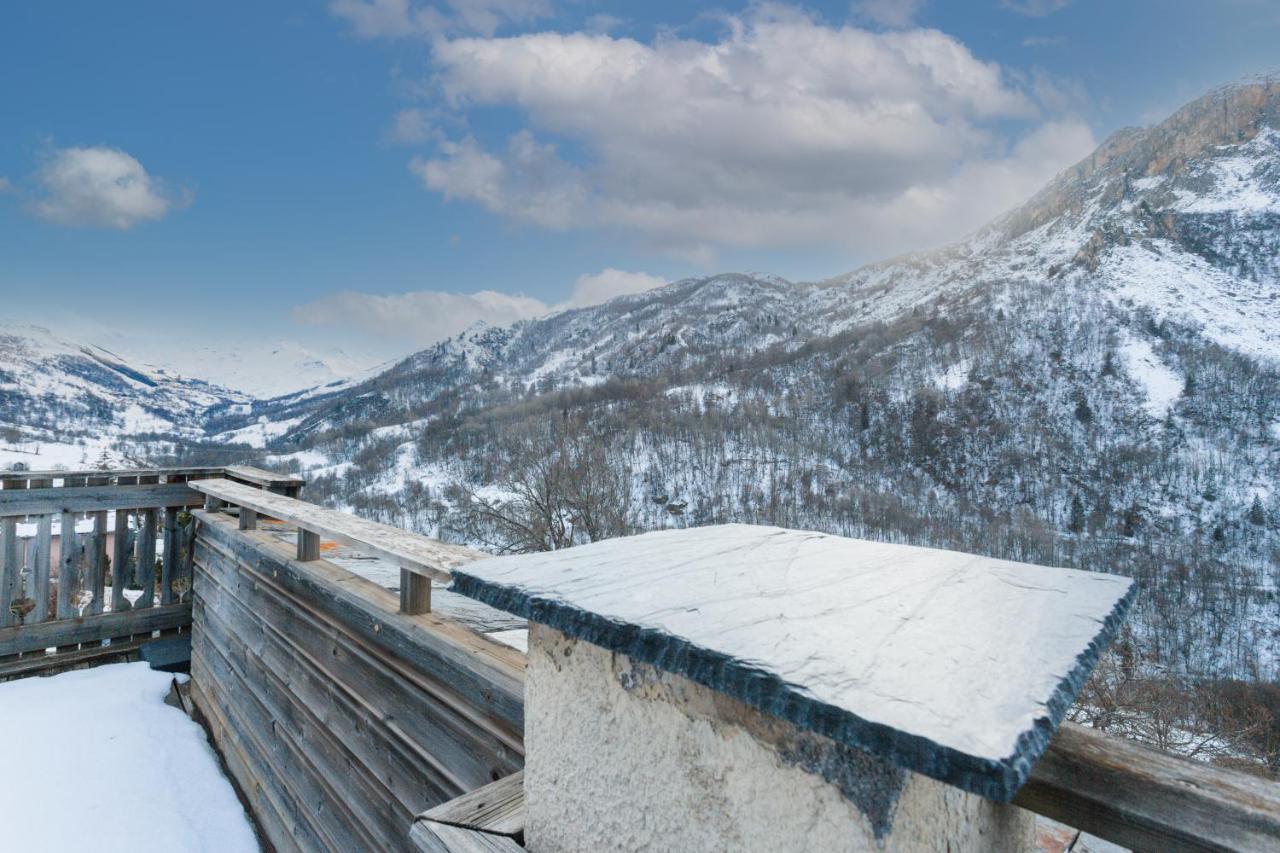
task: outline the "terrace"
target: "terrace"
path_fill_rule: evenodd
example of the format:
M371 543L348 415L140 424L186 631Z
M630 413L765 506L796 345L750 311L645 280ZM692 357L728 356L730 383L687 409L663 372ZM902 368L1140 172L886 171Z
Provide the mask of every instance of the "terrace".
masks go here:
M1131 593L1123 580L955 554L741 526L648 534L550 554L496 558L302 501L302 481L246 467L5 473L0 476L0 679L35 676L117 660L190 655L190 680L179 694L208 733L265 841L276 850L348 850L801 849L1034 849L1036 814L1136 850L1280 850L1280 787L1252 776L1181 759L1060 721L1066 702L1122 617Z

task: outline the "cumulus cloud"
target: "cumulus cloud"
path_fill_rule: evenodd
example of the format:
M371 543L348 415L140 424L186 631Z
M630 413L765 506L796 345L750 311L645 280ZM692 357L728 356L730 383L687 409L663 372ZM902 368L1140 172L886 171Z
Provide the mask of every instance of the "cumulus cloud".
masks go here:
M414 108L406 108L396 113L387 134L387 139L392 142L407 144L415 144L428 141L432 135L432 125L428 114L425 110Z
M45 220L64 225L91 226L127 229L143 221L160 219L171 210L186 203L186 197L169 189L163 182L149 174L138 160L121 150L108 147L73 147L53 150L35 177L41 193L31 202L31 211Z
M1070 5L1073 0L1002 0L1001 5L1010 10L1031 17L1044 17Z
M348 291L333 294L293 308L293 319L303 325L340 327L383 339L393 338L424 346L457 334L478 321L497 326L543 316L555 310L584 307L605 302L616 297L650 290L666 283L664 279L643 273L606 268L600 272L579 276L568 300L555 306L525 295L485 291L467 294L438 291L422 291L385 295Z
M959 236L1029 193L1092 148L1092 138L1082 121L1046 120L1033 86L1020 84L995 63L981 61L956 39L934 30L871 32L852 26L830 26L788 7L758 6L744 16L727 16L725 34L715 42L664 36L650 44L600 33L532 33L509 37L440 39L432 46L437 81L445 102L460 113L476 107L515 107L528 124L497 147L470 136L441 140L432 152L414 159L410 167L427 188L449 199L468 200L511 220L551 229L606 227L639 235L684 257L713 258L715 247L787 247L837 244L854 248L900 249ZM976 198L958 197L974 174L1002 175L998 188L979 188ZM1057 144L1042 144L1051 128ZM1011 125L1025 128L1010 138Z
M444 4L429 5L403 0L334 0L330 4L331 12L348 23L356 34L365 37L436 37L459 32L491 35L504 25L526 23L551 15L550 0L448 0Z
M851 7L855 15L886 27L903 28L911 26L924 4L924 0L857 0Z
M620 296L642 293L662 286L668 283L663 278L639 272L629 272L609 267L597 273L581 275L576 281L574 289L565 307L582 307L603 303Z

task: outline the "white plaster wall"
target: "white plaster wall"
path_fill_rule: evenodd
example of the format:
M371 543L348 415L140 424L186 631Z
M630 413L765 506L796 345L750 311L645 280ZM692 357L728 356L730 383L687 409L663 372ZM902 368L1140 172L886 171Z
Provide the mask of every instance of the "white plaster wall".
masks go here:
M796 764L796 746L803 743L809 755L839 748L829 741L763 715L738 702L685 679L568 637L543 625L531 624L526 686L525 743L526 843L534 853L569 851L855 851L1025 851L1034 847L1034 817L1015 807L997 804L858 753L869 764L871 782L899 792L894 807L886 808L884 797L847 796L838 786ZM888 830L877 840L872 827L877 810Z

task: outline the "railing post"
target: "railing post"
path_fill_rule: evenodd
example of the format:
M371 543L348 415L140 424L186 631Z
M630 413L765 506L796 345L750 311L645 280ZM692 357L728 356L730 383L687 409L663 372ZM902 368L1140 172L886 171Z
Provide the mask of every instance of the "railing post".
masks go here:
M413 572L404 568L400 568L400 612L407 615L416 615L429 613L431 609L431 582L430 578Z
M318 534L300 528L298 532L297 551L297 561L313 561L319 559L320 545L320 538Z
M255 510L241 506L239 514L239 529L243 531L246 530L257 530L257 513Z

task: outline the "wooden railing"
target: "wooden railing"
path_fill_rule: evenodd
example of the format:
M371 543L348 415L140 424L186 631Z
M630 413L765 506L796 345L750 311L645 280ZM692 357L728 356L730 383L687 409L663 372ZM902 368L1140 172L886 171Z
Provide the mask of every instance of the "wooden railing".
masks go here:
M195 526L188 509L201 504L204 497L190 486L200 478L233 478L236 485L296 494L303 481L237 465L229 468L191 468L59 471L0 471L0 679L130 654L156 632L180 631L190 624L191 555ZM126 589L139 593L131 601Z
M206 509L216 510L224 506L239 507L240 529L253 529L258 513L292 524L298 528L297 560L310 561L318 558L321 537L398 564L401 571L400 596L400 612L410 615L431 612L430 588L432 579L447 583L451 580L449 570L486 555L471 549L438 541L391 526L363 519L338 511L269 493L227 480L206 480L193 483L191 487L207 495Z

